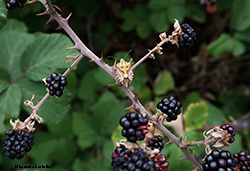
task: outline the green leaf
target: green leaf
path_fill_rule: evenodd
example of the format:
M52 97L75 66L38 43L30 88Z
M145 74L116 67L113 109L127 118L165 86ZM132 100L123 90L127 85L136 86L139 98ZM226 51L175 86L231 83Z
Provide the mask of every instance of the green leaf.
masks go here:
M135 16L132 10L126 9L121 13L121 18L123 18L125 20L121 27L123 31L131 31L137 24L139 19Z
M90 147L95 143L96 138L94 135L98 134L94 128L95 121L94 123L91 118L86 115L75 113L73 115L73 124L72 122L73 130L74 134L76 135L78 139L77 140L78 145L83 149Z
M243 146L242 145L242 139L241 135L237 133L234 138L235 138L235 140L232 144L231 143L229 147L225 147L224 149L229 151L233 154L234 153L238 153L243 150L244 150Z
M97 81L102 85L104 86L108 86L109 84L113 84L115 81L112 77L101 68L98 68L97 68L95 73L94 71L94 76Z
M0 29L5 25L7 17L7 12L4 1L2 0L0 0Z
M22 22L18 20L14 19L8 19L7 23L5 25L2 29L1 32L5 32L6 30L6 32L11 31L24 32L25 34L28 30L27 26Z
M238 56L244 53L245 51L245 47L243 43L236 39L230 37L230 35L223 33L225 34L221 34L219 38L213 42L208 46L208 52L213 55L215 56L219 56L223 54L230 53L231 53L235 56Z
M21 60L21 64L22 70L26 72L27 77L35 81L41 80L43 78L49 75L50 75L51 71L56 70L54 69L59 68L63 69L66 68L70 65L65 63L65 57L69 54L73 56L77 54L75 50L68 50L65 48L73 46L73 44L69 38L61 34L52 34L50 35L42 35L37 37L34 41L23 54Z
M119 125L113 132L111 136L111 138L114 145L115 143L120 141L121 139L125 139L124 138L121 133L121 132L123 128Z
M95 158L93 159L92 160L89 166L89 171L109 171L111 170L110 165L109 163L109 165L101 161L100 159Z
M0 110L1 114L7 114L13 117L17 117L19 114L21 102L22 96L21 90L19 86L20 85L15 84L11 84L6 91L1 94L0 99Z
M114 146L111 140L106 141L104 142L102 152L103 150L103 156L105 163L111 163L111 157L110 157L112 153L113 149L114 151Z
M185 111L187 107L188 107L190 103L194 103L201 102L202 99L201 99L200 95L196 92L191 92L188 96L183 103L182 107L183 111Z
M250 38L249 40L250 34L250 29L242 31L236 31L234 36L235 38L235 39L248 42L249 44L250 42Z
M144 104L148 102L152 99L152 94L151 89L147 86L146 85L142 87L138 93L138 98L142 104Z
M105 132L107 134L111 134L115 128L116 128L119 123L119 120L122 115L124 115L125 111L124 112L125 105L120 102L119 102L116 100L107 100L103 98L101 98L98 102L92 109L95 119L96 125L98 125L98 128L102 128L103 131L101 132Z
M195 129L200 128L205 125L206 121L207 121L208 113L208 107L206 103L202 101L202 102L197 103L193 104L190 104L184 114L184 118L185 122L186 130L190 131Z
M0 40L1 44L0 49L0 61L2 61L0 64L0 68L1 68L7 72L11 76L11 80L15 79L23 73L20 73L21 68L20 65L20 60L21 56L27 48L29 44L31 44L34 40L34 36L30 35L30 34L18 32L10 31L6 32L0 33Z
M165 70L165 71L162 72L158 74L158 75L154 83L154 91L156 95L160 95L164 94L169 90L173 88L174 88L174 80L170 72Z
M71 164L75 157L77 152L77 145L75 141L66 139L57 139L56 142L56 147L55 147L53 155L54 161L58 162L56 163L62 166L67 166Z
M236 0L238 1L234 1L233 6L233 16L231 21L230 24L231 27L239 31L243 31L248 29L250 26L250 15L249 11L250 7L250 1L248 0Z
M218 125L224 122L223 120L224 118L224 114L221 109L217 108L216 106L211 103L207 101L206 102L207 106L208 104L208 116L207 123L205 124L210 125Z
M69 103L72 97L68 90L66 88L63 94L60 98L51 97L51 96L47 99L41 107L38 113L44 120L45 123L52 124L60 122L61 119L66 115L70 108ZM30 80L26 79L21 79L23 80L19 80L18 84L20 85L23 95L23 100L30 100L33 94L35 94L35 98L33 102L40 101L43 96L47 93L46 88L46 87L42 81L40 82L34 82ZM24 109L29 112L31 112L31 108L29 107L24 106Z
M78 4L75 6L76 10L76 14L80 16L80 17L84 17L87 18L93 15L98 12L99 8L99 4L96 0L93 0L89 1L76 1L72 4Z
M133 71L134 73L134 78L130 85L130 89L135 93L137 93L140 89L141 91L142 86L146 84L146 72L144 67L138 66L140 67L138 67Z
M167 17L166 10L162 10L160 11L155 11L151 13L150 19L150 23L152 27L153 27L156 32L164 32L168 30L169 28L169 23L167 19Z
M152 30L149 22L147 21L149 20L145 20L138 22L138 24L136 28L137 34L143 39L147 38L151 33Z
M184 154L182 152L179 147L174 144L171 144L166 147L169 149L169 153L170 155L168 159L167 160L169 164L170 162L169 168L167 168L171 171L189 171L193 169L193 167L191 163L187 160L180 160L178 159L184 158Z
M0 93L6 89L9 85L10 77L7 72L3 71L5 70L0 69L0 74L1 72L0 77Z
M150 0L148 6L151 10L156 10L154 11L158 10L162 10L167 8L166 7L168 6L168 1L164 0Z
M82 170L87 171L88 171L88 166L82 162L79 158L76 158L74 161L72 168L72 170L77 171L84 171Z
M99 73L95 73L99 71L106 77L104 78L108 78L108 75L98 69L94 69L89 71L84 75L84 76L81 82L80 86L77 91L78 91L78 97L83 100L89 101L89 99L95 99L96 93L96 91L102 87L104 86L98 82L100 82L102 81L100 77L99 76L98 81L96 78L95 80L96 74L101 74ZM106 84L105 86L107 86ZM104 85L104 82L103 83Z
M178 23L182 23L185 17L186 13L186 7L183 6L179 4L180 5L174 6L169 7L167 11L168 15L166 16L168 16L168 20L171 21L175 22L174 21L174 19L176 19L180 22Z

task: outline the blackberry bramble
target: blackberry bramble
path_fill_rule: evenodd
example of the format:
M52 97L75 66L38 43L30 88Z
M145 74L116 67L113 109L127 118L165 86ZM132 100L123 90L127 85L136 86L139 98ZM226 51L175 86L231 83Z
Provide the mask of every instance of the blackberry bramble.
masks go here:
M234 153L233 156L239 167L239 170L242 171L250 171L250 154L246 152L242 151L239 153Z
M62 96L64 89L64 88L67 84L67 82L66 77L58 75L57 73L52 73L51 76L46 78L46 85L48 89L47 89L49 93L52 97L54 94L57 98L58 97Z
M28 1L26 0L9 0L6 4L6 8L9 10L11 10L17 7L17 8L22 9L23 8L23 4Z
M7 156L11 159L22 159L26 153L30 151L34 143L33 138L33 134L31 133L29 133L24 130L18 130L16 131L12 129L5 131L5 137L3 146L3 150Z
M194 42L196 39L197 34L194 30L189 24L185 23L183 24L181 24L181 28L183 33L178 39L178 43L180 47L184 48L188 48L192 46L194 43Z
M147 118L143 117L140 113L135 112L132 112L128 113L124 116L120 118L120 124L123 128L121 132L123 136L127 138L127 140L131 142L135 142L138 140L142 140L145 138L145 134L149 132L148 131L147 126L148 122Z
M213 150L210 154L206 156L205 161L202 166L204 171L234 171L234 167L236 166L236 161L231 157L231 153L228 151L223 151L225 150L220 151L216 150Z
M160 135L156 135L151 138L146 140L146 146L150 148L151 150L158 149L160 151L164 148L163 139Z
M162 101L157 104L157 109L159 109L162 113L166 115L164 118L166 118L168 122L170 122L177 119L177 117L181 112L181 110L182 104L172 96L168 97L170 98L166 98L166 97L162 99Z
M149 159L146 153L140 148L130 149L132 150L127 149L123 146L120 146L115 149L113 154L112 155L112 163L111 163L113 171L133 171L131 170L138 171L154 171L155 165L153 161Z
M229 124L223 124L219 127L222 129L227 131L228 133L228 135L227 135L229 139L228 138L228 143L233 143L235 139L234 140L234 135L235 137L236 133L233 127Z

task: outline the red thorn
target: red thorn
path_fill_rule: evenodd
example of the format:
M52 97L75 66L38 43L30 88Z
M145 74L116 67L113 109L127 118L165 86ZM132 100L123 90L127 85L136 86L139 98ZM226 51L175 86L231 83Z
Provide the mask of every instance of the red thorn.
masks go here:
M76 47L74 46L72 47L65 48L68 50L69 49L76 49Z
M57 6L55 5L52 6L54 7L60 11L61 12L63 11Z
M34 3L40 1L38 0L34 0L26 2L26 4L29 4Z
M93 60L89 60L89 62L95 62Z
M127 110L132 109L136 110L137 109L134 104L129 107L125 108Z
M53 20L54 20L51 16L49 19L45 24L46 25Z
M63 27L59 26L54 30L58 30L63 29L61 28Z
M103 51L101 54L101 60L104 61L103 55Z
M116 83L114 84L110 84L107 86L122 86L120 84Z

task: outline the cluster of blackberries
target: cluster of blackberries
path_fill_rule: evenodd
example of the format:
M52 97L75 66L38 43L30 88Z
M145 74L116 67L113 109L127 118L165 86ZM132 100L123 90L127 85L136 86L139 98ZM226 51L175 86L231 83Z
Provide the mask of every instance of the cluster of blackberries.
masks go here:
M217 8L216 4L217 0L204 0L206 1L202 1L200 4L200 8L203 10L206 10L207 13L212 14L216 12Z
M195 40L196 40L197 33L195 31L189 24L185 23L183 24L181 24L181 28L183 33L178 39L178 43L180 47L184 48L188 48L192 46L193 45Z
M18 159L22 159L27 152L31 150L32 146L34 143L33 138L33 134L22 130L18 130L16 131L11 129L6 131L5 136L3 147L3 150L7 156L11 159L17 158Z
M182 104L172 96L168 97L170 98L166 98L166 97L162 99L162 101L157 104L157 108L162 112L168 116L167 119L168 122L170 122L177 119L177 117L181 112L181 110Z
M128 150L123 146L115 149L113 154L112 155L112 161L111 165L113 169L113 171L154 171L155 165L155 163L151 160L150 160L145 152L140 148L136 148L132 150Z
M123 128L121 132L123 136L127 138L127 140L131 142L135 142L138 140L143 140L145 137L145 135L148 131L147 127L148 121L148 119L144 117L139 113L135 112L131 112L129 113L128 113L124 116L120 118L120 124Z
M151 150L158 149L160 151L164 148L163 139L160 135L159 136L155 136L152 138L147 140L146 142L146 146L150 148Z
M231 152L222 150L224 151L213 150L210 154L206 156L205 161L205 162L202 166L204 171L233 171L235 166L236 166L236 162L231 156Z
M153 160L155 164L155 169L153 170L158 171L167 171L169 166L169 164L166 160L166 156L160 153L156 153L153 159Z
M234 137L236 133L233 127L229 124L223 124L219 127L223 129L223 130L227 130L229 139L228 142L228 143L232 143L236 140L235 139Z
M239 153L234 153L234 155L233 156L235 160L239 166L239 170L242 171L250 171L250 154L246 152L242 151Z
M9 0L6 4L6 8L9 10L11 10L17 7L17 8L22 9L23 8L23 4L28 1L26 0Z
M52 73L50 77L46 78L46 85L48 89L50 95L52 96L54 95L58 97L62 96L64 88L67 84L66 77L58 75L57 73Z

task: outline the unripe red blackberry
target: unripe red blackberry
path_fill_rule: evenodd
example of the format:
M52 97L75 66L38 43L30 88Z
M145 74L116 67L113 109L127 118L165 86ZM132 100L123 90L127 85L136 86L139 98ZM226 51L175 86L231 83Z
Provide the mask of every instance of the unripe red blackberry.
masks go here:
M204 171L231 171L235 170L233 169L236 165L236 161L232 158L231 157L231 153L229 151L221 150L223 151L213 150L210 154L206 156L205 161L202 166Z
M154 171L154 169L155 165L153 161L149 159L147 155L141 148L137 148L130 150L127 149L123 147L118 147L112 155L112 162L111 164L113 171Z
M236 133L234 129L231 125L226 123L227 124L223 124L219 127L222 128L220 129L227 130L229 139L228 142L229 143L233 143L235 139L234 140L234 135L235 137Z
M154 164L155 162L155 166L154 170L157 171L167 171L169 166L169 164L166 160L166 156L160 153L156 153L154 157L153 158Z
M239 166L239 170L242 171L250 171L250 154L246 152L242 151L239 153L234 153L234 155L233 156L235 160Z
M49 94L52 96L54 95L58 97L62 96L64 88L67 84L66 78L63 76L61 76L56 73L52 73L50 77L47 77L45 81L46 83L46 85L48 89Z
M146 146L150 148L151 150L158 149L160 151L164 148L163 139L160 135L155 136L151 137L153 138L147 139L146 144Z
M181 112L181 110L182 104L172 96L171 96L168 98L164 97L161 102L160 101L157 105L157 107L160 111L168 116L167 119L168 122L170 122L177 119L177 117Z
M11 159L22 159L27 152L31 150L32 146L34 143L33 138L34 138L32 133L29 133L23 130L18 130L16 131L12 129L5 131L5 137L3 146L3 150L7 156Z
M178 38L178 42L179 46L183 48L187 48L193 45L195 40L196 40L197 33L194 30L189 24L185 23L183 24L181 24L181 28L183 33L183 35L182 35Z
M145 135L148 131L147 126L148 122L147 118L143 117L140 113L135 112L131 112L129 113L128 113L124 116L120 118L120 124L123 128L121 132L123 136L127 138L127 140L131 142L135 142L138 140L143 140L145 137Z

